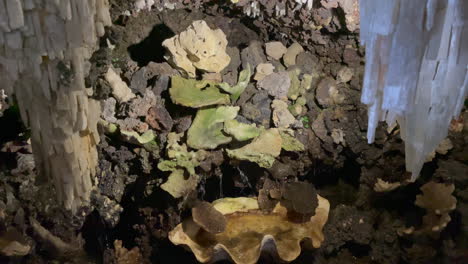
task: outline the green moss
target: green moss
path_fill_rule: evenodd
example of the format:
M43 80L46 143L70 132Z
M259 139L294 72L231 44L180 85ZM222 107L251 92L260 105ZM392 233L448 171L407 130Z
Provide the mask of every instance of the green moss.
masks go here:
M171 86L169 90L170 95L173 102L177 104L189 107L196 108L213 105L222 104L230 104L229 95L221 93L217 86L215 82L211 81L199 81L192 79L186 79L182 77L178 76L173 76L171 80Z
M231 87L230 85L226 83L222 83L218 85L221 89L230 94L231 94L231 101L235 101L239 98L241 93L245 90L249 83L250 79L252 75L252 72L250 64L248 64L246 69L242 70L239 75L238 82L236 85Z
M227 136L223 133L224 122L235 118L239 110L239 107L225 106L218 106L220 107L215 107L198 110L197 114L188 132L187 144L192 148L197 149L213 149L222 144L229 143L232 139L231 137Z
M238 141L243 141L251 139L256 137L259 136L262 130L261 128L257 128L255 124L249 124L241 123L236 120L229 120L224 123L224 131L228 134L232 136Z
M286 131L280 131L280 133L282 140L282 149L286 150L287 151L304 151L305 149L304 145L298 140L296 138Z
M310 126L310 120L308 116L304 116L300 118L300 119L303 124L304 128L309 128Z

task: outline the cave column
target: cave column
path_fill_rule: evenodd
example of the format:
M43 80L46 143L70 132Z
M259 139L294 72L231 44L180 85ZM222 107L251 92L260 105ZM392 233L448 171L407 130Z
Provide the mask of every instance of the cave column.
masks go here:
M17 100L24 123L31 128L31 139L36 167L41 179L54 184L58 199L66 208L75 211L89 200L89 196L94 185L98 158L96 147L99 141L97 123L100 113L99 102L89 98L90 90L85 87L84 78L90 67L88 60L97 46L98 38L104 34L104 27L111 24L108 0L63 0L59 1L41 0L0 0L0 85L10 96L14 95Z

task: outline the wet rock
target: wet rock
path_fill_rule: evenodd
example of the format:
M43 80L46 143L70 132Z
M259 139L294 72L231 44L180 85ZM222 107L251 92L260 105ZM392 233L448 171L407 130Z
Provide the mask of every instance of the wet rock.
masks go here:
M269 93L268 94L276 98L287 98L288 91L291 85L291 80L288 72L279 72L277 73L273 73L265 77L264 79L257 83L257 86L261 89L265 90Z
M114 240L114 250L112 251L109 249L105 251L104 258L104 263L129 264L146 263L138 247L135 247L130 250L126 249L122 244L122 240ZM138 1L140 6L146 3L143 1Z
M164 106L158 105L159 106L152 107L149 109L145 118L145 122L149 124L151 128L155 129L159 131L171 131L172 127L173 127L174 123L170 115L170 114Z
M283 62L286 67L288 67L292 66L296 64L296 59L297 55L303 52L304 52L304 50L302 46L299 43L295 42L287 49L287 50L283 57Z
M281 128L289 128L292 124L296 122L296 120L293 115L289 112L288 108L288 104L286 102L279 100L273 100L271 107L272 107L273 111L272 119L276 127Z
M249 63L252 69L256 68L258 64L267 62L266 61L266 57L263 50L262 43L258 41L252 41L247 48L243 49L241 53L242 69L246 69Z
M271 63L275 68L277 72L281 72L286 71L286 67L279 61L274 60L270 61L267 63Z
M276 60L280 60L285 53L286 53L287 49L281 42L277 41L275 41L271 42L265 43L265 46L266 54L270 57Z

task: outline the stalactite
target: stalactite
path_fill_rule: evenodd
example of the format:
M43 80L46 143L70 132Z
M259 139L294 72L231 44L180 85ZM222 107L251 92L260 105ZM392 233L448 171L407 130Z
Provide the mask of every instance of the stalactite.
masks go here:
M108 0L63 0L59 1L43 0L0 0L0 83L9 95L15 95L19 105L23 121L32 129L31 138L36 166L42 179L54 183L59 201L63 203L65 208L75 210L88 200L92 188L95 184L94 179L97 157L96 144L100 141L96 126L100 108L98 102L88 98L88 90L85 86L84 78L90 66L88 60L96 47L98 37L104 35L104 26L111 25Z
M468 0L360 0L361 28L361 43L366 46L366 64L361 101L369 106L368 137L369 143L373 142L375 129L379 121L386 121L390 126L396 122L400 125L402 137L405 141L406 162L407 170L412 173L412 181L417 178L426 158L447 135L448 127L451 120L459 115L468 92Z

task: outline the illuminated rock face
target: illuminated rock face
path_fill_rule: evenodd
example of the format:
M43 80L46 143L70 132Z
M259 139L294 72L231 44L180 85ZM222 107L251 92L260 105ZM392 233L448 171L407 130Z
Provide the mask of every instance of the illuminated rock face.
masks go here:
M369 106L368 141L373 142L375 129L379 121L385 121L391 126L396 120L401 128L401 135L405 141L406 163L408 171L412 172L412 180L416 179L428 154L432 152L446 136L450 121L459 115L468 91L468 76L467 72L468 56L468 1L460 0L417 0L413 1L393 0L360 0L361 26L361 43L366 46L366 66L361 101Z
M46 0L0 0L0 82L8 95L15 94L19 104L23 121L31 128L32 134L31 139L34 152L36 166L40 174L55 184L59 201L63 203L65 208L74 210L87 201L92 188L97 162L96 144L100 141L96 127L100 108L97 101L89 99L84 80L89 65L87 61L94 50L99 36L104 35L104 27L111 24L108 0L93 0L89 1L75 0L52 1Z

